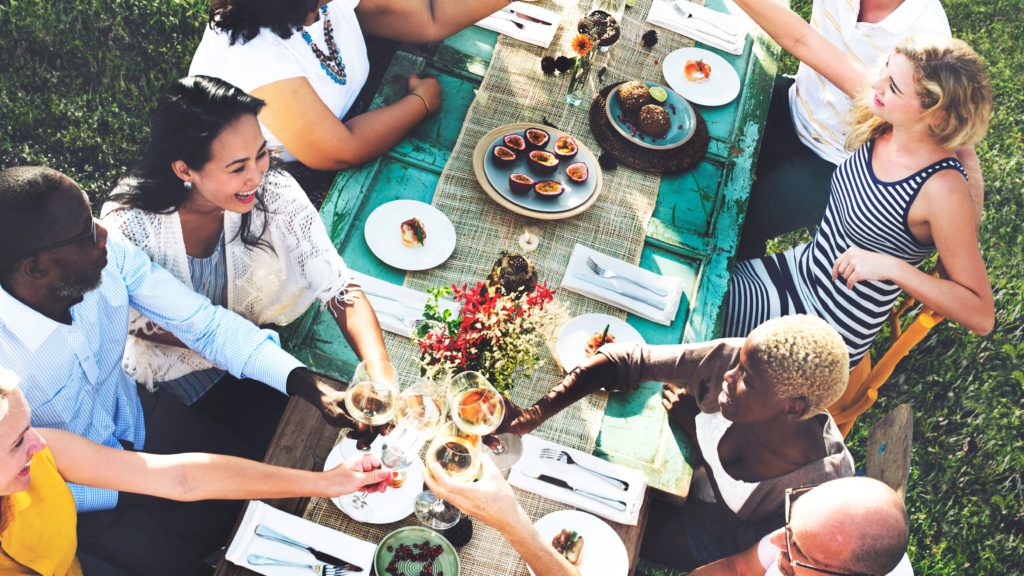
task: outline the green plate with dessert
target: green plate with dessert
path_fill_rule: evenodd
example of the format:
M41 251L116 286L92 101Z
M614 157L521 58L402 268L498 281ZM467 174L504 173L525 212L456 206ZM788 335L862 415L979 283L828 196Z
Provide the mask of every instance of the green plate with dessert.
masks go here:
M667 150L681 146L691 139L696 130L697 122L693 109L685 99L673 90L662 85L651 82L630 81L621 84L610 92L606 102L606 112L612 126L618 132L636 145L653 150Z
M419 526L408 526L396 530L386 535L381 541L374 554L374 569L377 576L418 576L424 573L430 573L436 576L458 576L460 568L458 555L451 543L440 534L428 528Z

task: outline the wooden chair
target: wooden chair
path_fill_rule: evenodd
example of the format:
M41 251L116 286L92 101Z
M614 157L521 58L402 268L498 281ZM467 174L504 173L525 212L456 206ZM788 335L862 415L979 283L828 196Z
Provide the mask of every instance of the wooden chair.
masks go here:
M873 366L869 354L851 371L849 383L845 393L829 410L844 436L847 436L857 418L871 407L877 399L879 389L889 378L897 365L917 343L924 338L931 329L945 318L927 307L922 307L904 329L903 322L903 315L917 303L916 299L907 296L903 302L895 307L889 316L890 332L890 345L878 363Z
M880 421L871 427L868 436L865 469L866 476L882 481L896 491L901 499L905 497L909 476L911 461L911 450L913 431L913 418L910 405L905 403L899 405Z

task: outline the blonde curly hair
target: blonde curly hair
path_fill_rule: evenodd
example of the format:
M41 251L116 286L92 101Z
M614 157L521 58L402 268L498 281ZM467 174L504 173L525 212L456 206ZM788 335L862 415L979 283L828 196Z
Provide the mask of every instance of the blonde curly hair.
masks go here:
M973 49L961 40L927 36L911 36L900 42L891 53L905 56L913 64L914 78L918 86L917 97L925 110L924 121L929 122L928 131L937 144L949 151L978 143L984 136L992 115L993 101L991 85L987 75L985 63ZM857 99L848 119L850 127L846 139L846 148L852 150L889 131L892 126L871 112L868 106L874 92L868 87Z
M778 398L801 398L807 403L808 409L804 417L809 418L825 410L843 395L847 385L849 374L849 353L844 341L837 331L823 319L807 315L790 315L766 321L748 335L752 352L761 368L773 384Z

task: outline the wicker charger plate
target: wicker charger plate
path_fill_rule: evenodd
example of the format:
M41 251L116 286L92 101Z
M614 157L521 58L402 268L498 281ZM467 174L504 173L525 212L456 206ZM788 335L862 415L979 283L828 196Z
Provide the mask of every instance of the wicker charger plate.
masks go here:
M664 173L679 172L693 167L705 156L710 139L706 122L700 112L694 108L697 125L693 137L680 147L666 150L653 150L641 147L630 141L613 128L606 112L606 101L609 94L619 86L620 82L603 88L593 101L589 113L590 127L597 141L620 162L636 169L649 172Z
M534 210L512 201L496 189L492 184L485 171L484 163L495 139L503 135L523 131L528 128L539 128L549 133L551 142L568 133L551 127L533 123L514 123L495 128L482 137L474 149L473 158L473 167L476 178L487 195L504 208L518 214L542 220L556 220L568 218L582 213L591 207L597 200L601 193L602 183L601 169L594 153L576 138L580 150L577 156L581 160L586 159L589 172L589 178L593 183L593 192L580 204L564 211L550 212Z

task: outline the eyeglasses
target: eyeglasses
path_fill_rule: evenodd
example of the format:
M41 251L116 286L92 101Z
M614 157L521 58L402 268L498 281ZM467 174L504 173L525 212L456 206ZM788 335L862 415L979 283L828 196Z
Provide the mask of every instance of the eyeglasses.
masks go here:
M798 561L793 559L792 531L790 527L792 504L795 499L801 495L817 487L817 484L813 485L802 486L798 488L787 488L785 492L785 531L787 559L790 565L802 568L816 572L836 576L867 576L859 573L854 573L840 572L818 567Z
M15 261L20 260L34 253L38 252L81 243L89 241L94 245L98 242L96 222L95 218L91 218L89 228L81 233L69 238L41 246L33 249L19 256Z

